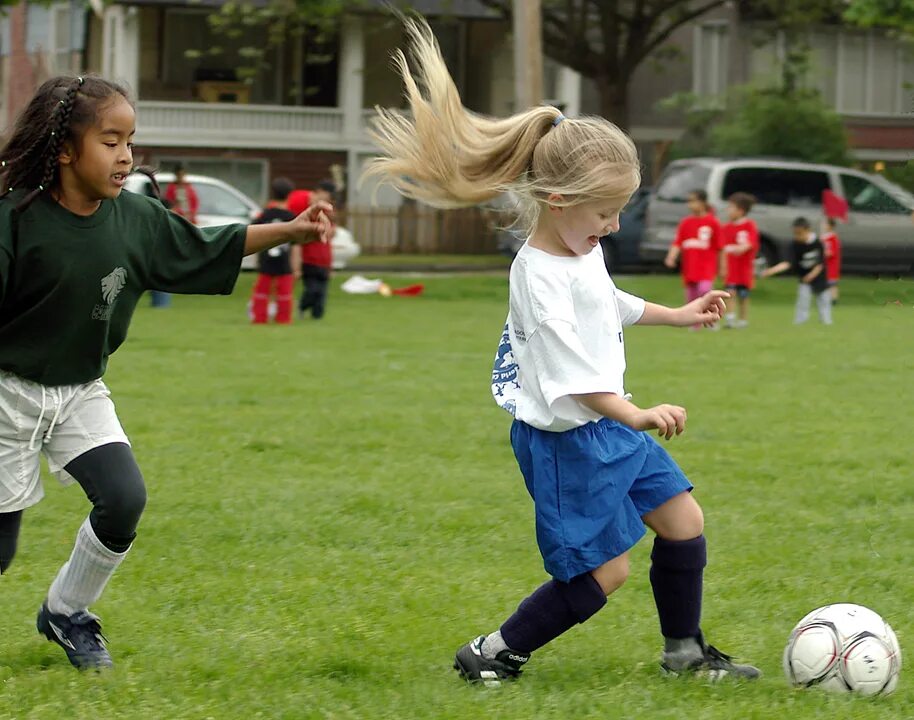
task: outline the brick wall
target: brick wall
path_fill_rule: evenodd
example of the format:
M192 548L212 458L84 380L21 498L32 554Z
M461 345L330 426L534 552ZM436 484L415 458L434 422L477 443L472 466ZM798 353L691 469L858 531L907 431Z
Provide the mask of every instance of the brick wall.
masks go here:
M253 149L249 150L228 150L216 148L158 147L136 147L134 154L136 164L147 164L156 165L160 157L182 157L265 160L268 164L268 178L284 176L290 179L297 187L310 188L329 176L329 167L335 163L346 167L346 154L342 152L325 151Z

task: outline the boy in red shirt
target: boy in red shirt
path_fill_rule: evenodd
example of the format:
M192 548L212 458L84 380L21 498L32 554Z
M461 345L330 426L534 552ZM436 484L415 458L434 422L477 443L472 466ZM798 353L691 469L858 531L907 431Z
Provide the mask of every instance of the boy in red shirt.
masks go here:
M721 227L723 249L722 254L725 267L725 286L730 295L738 297L738 320L732 308L727 314L725 320L726 327L735 328L745 328L748 324L748 313L750 292L754 285L754 262L760 247L758 230L755 222L747 217L755 201L754 197L746 193L736 192L728 200L727 213L729 222Z
M688 197L688 207L691 214L680 222L675 239L663 263L670 268L674 268L679 259L687 303L703 296L712 289L718 268L718 257L720 246L720 226L707 202L707 193L703 190L693 190Z
M324 315L332 263L332 250L329 242L315 241L300 245L300 268L293 267L294 271L302 277L304 289L298 304L298 314L301 319L310 308L313 319L320 319ZM336 189L334 183L326 180L319 183L311 192L296 190L289 195L288 205L290 210L297 214L313 204L322 201L332 202Z
M825 249L826 277L832 300L833 305L837 304L839 297L838 282L840 278L841 256L841 247L840 240L835 231L835 220L830 217L826 217L823 222L821 240Z

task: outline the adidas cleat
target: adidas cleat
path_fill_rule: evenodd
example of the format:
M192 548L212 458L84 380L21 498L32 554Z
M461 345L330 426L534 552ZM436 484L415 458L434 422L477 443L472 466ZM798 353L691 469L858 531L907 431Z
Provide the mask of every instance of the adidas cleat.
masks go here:
M465 680L470 683L482 683L488 687L499 686L503 680L515 679L520 676L522 667L529 659L530 655L516 652L509 649L501 650L493 660L482 656L482 646L486 636L482 635L457 650L454 667Z
M728 676L744 679L755 679L761 676L760 670L750 665L737 664L732 661L732 657L705 643L703 635L699 634L695 639L695 645L682 651L672 652L664 652L661 668L664 673L675 676L690 674L707 678L714 683Z

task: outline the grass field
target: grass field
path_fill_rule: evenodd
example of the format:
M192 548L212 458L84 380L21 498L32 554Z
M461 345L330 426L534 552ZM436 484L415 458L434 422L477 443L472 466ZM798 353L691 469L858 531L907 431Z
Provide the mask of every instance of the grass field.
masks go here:
M714 333L640 327L629 329L627 388L641 405L675 401L689 408L689 430L668 447L697 486L710 546L704 625L711 641L761 665L766 677L752 685L665 679L658 674L659 634L647 577L649 542L634 550L632 577L597 617L535 654L521 682L497 690L467 688L450 668L454 650L473 635L494 629L544 577L533 534L533 515L507 441L509 418L491 402L487 378L506 310L507 283L499 276L427 278L427 294L418 298L348 297L334 289L324 322L251 328L243 314L252 278L244 276L232 298L176 297L170 310L139 309L128 342L112 360L107 379L147 480L150 497L136 546L98 605L117 667L107 675L78 674L60 650L35 634L34 615L89 506L80 490L47 481L47 499L25 515L20 554L2 584L5 624L0 660L0 717L22 719L491 718L914 719L914 681L907 667L895 696L873 700L790 690L781 674L780 655L791 626L812 607L850 600L873 607L895 627L902 646L914 660L914 483L911 458L914 399L914 283L848 279L833 328L791 326L794 283L771 280L757 293L749 330ZM681 289L671 277L619 278L619 286L661 302L678 303Z

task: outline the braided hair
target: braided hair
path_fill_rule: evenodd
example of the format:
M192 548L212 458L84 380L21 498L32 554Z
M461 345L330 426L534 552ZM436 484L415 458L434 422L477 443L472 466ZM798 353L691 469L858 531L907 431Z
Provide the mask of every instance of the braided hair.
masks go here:
M59 157L66 141L76 147L83 132L96 121L99 106L119 94L133 106L132 99L125 87L95 75L81 77L57 76L43 83L19 117L7 142L0 150L0 198L15 190L28 191L15 208L21 212L39 195L52 189L59 181Z

